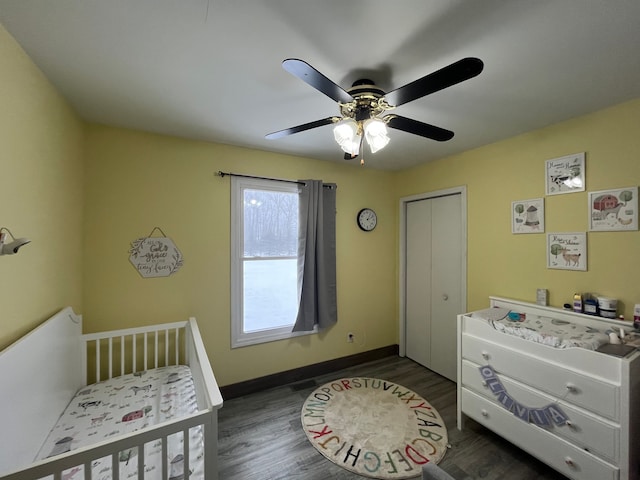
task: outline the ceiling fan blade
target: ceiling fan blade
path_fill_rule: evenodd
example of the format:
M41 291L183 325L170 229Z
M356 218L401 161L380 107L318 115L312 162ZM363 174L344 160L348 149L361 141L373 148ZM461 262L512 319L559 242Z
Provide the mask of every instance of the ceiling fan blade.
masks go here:
M468 57L458 61L408 84L398 88L386 94L385 98L388 104L392 106L398 106L409 102L469 79L478 75L482 72L484 64L479 58Z
M352 96L343 89L307 63L298 59L285 59L282 64L283 68L306 83L337 102L342 103L352 102L354 100Z
M454 136L454 132L435 126L404 117L395 115L387 115L384 119L388 126L392 128L438 141L442 142L449 140Z
M330 124L335 123L341 119L338 117L329 117L323 119L303 124L267 134L265 137L267 139L277 139L293 134Z

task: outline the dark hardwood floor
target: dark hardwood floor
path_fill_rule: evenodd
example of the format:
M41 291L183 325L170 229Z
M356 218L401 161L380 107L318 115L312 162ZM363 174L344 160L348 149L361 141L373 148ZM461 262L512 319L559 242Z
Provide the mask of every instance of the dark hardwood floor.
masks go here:
M482 479L553 480L566 480L566 478L468 418L464 430L458 431L456 425L456 384L406 358L393 356L303 381L228 400L224 404L219 413L219 464L220 480L266 480L295 479L316 480L339 479L361 480L365 478L345 470L326 459L309 443L302 429L300 417L302 404L309 394L318 386L341 377L374 377L388 380L411 389L429 401L443 417L448 429L450 448L439 466L458 480Z

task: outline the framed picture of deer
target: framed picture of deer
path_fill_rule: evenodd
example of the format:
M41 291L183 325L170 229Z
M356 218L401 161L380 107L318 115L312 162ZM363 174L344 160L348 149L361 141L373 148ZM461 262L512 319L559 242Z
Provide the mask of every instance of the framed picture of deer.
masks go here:
M617 231L638 230L638 186L623 188L598 191L588 193L589 231Z
M585 153L582 152L548 160L545 163L545 181L546 195L552 195L570 193L585 191Z
M566 233L547 233L547 268L556 269L587 271L587 236L585 232L580 232Z

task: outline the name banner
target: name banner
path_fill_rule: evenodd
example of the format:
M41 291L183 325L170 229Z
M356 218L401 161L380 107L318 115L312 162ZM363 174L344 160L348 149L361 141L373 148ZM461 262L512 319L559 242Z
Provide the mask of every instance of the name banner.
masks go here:
M498 401L504 408L512 413L520 419L528 423L532 423L542 427L562 426L567 424L569 418L557 403L553 403L541 408L537 408L529 407L519 402L510 395L498 377L494 369L489 365L479 367L480 373L484 380L486 385L496 397Z

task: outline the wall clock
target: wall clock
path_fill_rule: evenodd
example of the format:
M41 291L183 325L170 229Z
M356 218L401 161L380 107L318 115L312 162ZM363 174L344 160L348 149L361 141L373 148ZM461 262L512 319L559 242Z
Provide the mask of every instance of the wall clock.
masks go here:
M360 229L364 231L372 231L376 227L377 223L377 215L372 209L368 208L363 208L358 212L357 217L357 223Z

